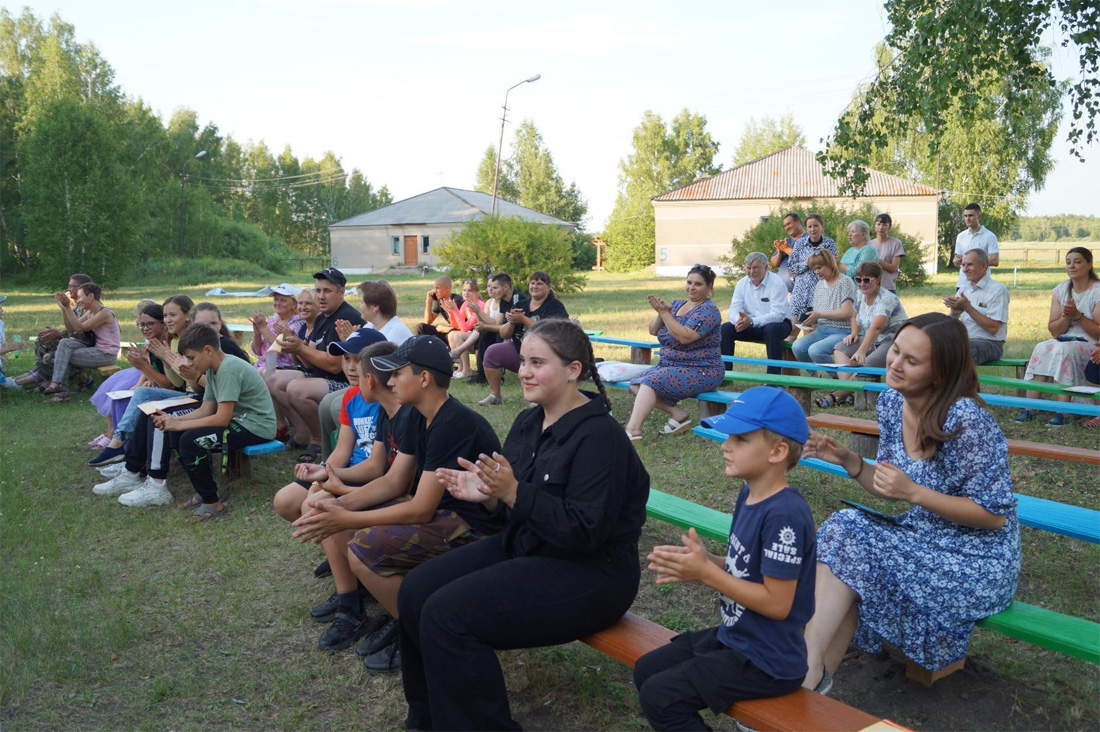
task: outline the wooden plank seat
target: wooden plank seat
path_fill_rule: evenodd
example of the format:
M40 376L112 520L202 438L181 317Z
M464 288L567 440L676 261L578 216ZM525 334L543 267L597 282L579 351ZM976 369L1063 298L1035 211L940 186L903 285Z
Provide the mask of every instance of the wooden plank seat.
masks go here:
M122 369L116 364L112 364L110 365L101 366L94 369L101 377L106 378Z
M592 343L599 343L603 344L625 346L631 348L630 363L649 364L652 362L652 351L660 348L660 344L655 341L646 341L616 338L612 337L599 335L600 336L590 336L589 339Z
M272 440L267 442L251 445L230 453L227 460L227 476L230 481L241 478L249 477L251 473L251 457L261 455L281 452L285 450L285 445L282 441Z
M779 697L734 703L724 712L744 725L760 732L781 730L800 731L806 730L839 731L863 730L881 720L871 715L834 699L803 688L792 693ZM666 644L676 635L674 631L632 613L628 613L609 628L581 640L598 651L632 668L642 655Z

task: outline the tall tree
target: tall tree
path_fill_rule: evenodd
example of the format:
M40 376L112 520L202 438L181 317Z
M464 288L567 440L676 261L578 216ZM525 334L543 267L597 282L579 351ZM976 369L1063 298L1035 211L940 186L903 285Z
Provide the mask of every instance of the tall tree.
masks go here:
M493 193L496 170L497 152L495 146L489 144L478 167L474 189L491 195ZM504 160L500 173L501 177L498 187L498 197L513 202L517 201L519 194L509 162Z
M746 124L740 140L733 156L733 165L737 166L789 147L806 145L803 129L795 123L793 115L787 114L778 118L764 117L758 122L755 118L750 118Z
M517 203L530 209L581 225L588 208L574 182L566 188L551 154L539 132L531 120L524 120L516 130L509 166L509 171L518 192Z
M689 183L699 177L718 173L722 167L714 162L719 146L706 129L706 118L684 109L673 120L669 127L659 115L647 110L642 121L633 131L633 151L627 159L620 161L619 190L614 208L602 236L608 245L608 265L618 271L643 268L655 262L655 224L651 198L673 188Z
M937 155L952 122L982 102L996 100L993 109L1009 137L1025 139L1035 97L1063 93L1063 87L1043 61L1042 36L1053 23L1060 27L1062 47L1073 47L1079 54L1080 77L1067 89L1073 109L1069 138L1074 154L1082 158L1084 147L1099 138L1095 123L1100 110L1100 5L1084 0L990 0L980 5L969 2L934 0L886 0L885 9L890 29L884 43L896 53L859 97L853 114L841 116L821 157L829 172L840 177L849 191L858 192L867 181L866 169L875 153L889 147L892 140L905 136L915 124L926 137L930 155Z

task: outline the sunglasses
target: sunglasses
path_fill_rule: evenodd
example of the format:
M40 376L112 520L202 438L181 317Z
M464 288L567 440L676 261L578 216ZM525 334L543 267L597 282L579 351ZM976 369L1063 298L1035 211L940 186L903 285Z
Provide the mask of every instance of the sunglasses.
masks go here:
M877 278L867 277L854 277L854 281L858 284L869 284L873 282Z

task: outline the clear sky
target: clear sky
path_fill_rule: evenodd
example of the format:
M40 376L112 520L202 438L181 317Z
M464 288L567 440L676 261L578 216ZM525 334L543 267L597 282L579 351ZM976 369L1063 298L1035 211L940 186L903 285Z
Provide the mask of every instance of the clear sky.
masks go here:
M805 131L808 147L818 149L858 84L873 71L873 49L886 33L882 3L876 0L676 3L650 1L525 3L490 0L232 0L171 3L148 0L34 0L28 4L40 18L56 12L75 26L80 42L94 42L114 69L125 94L141 97L166 120L178 106L189 107L239 141L263 140L277 153L288 143L299 158L335 151L347 171L358 166L375 186L388 185L396 200L444 185L472 189L478 164L487 146L497 142L504 91L512 84L539 73L543 79L512 90L505 152L516 121L530 117L541 132L565 181L575 180L589 203L588 230L601 230L615 201L619 160L630 153L632 131L648 108L669 120L684 107L706 116L710 132L721 144L719 158L726 169L748 118L792 114ZM1042 191L1031 196L1028 214L1076 213L1100 215L1100 148L1093 146L1084 165L1069 156L1064 123L1054 150L1057 162ZM1056 76L1076 75L1075 54L1059 47L1053 56Z

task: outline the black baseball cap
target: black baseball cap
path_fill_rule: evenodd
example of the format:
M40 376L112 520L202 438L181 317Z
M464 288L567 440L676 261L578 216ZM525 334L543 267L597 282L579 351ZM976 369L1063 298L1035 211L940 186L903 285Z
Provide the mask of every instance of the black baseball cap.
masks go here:
M326 351L331 355L339 355L343 354L356 355L364 348L375 343L381 342L386 340L385 336L373 328L363 327L351 334L346 341L338 342L330 342Z
M439 338L432 336L415 336L406 340L392 353L386 356L372 357L371 362L374 367L384 371L393 371L410 364L420 366L449 376L452 372L453 359L448 348Z
M329 281L342 287L346 286L347 281L345 275L338 269L330 267L313 275L314 279L324 279Z

